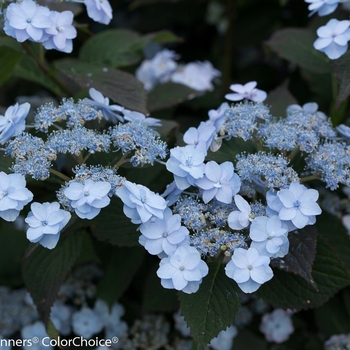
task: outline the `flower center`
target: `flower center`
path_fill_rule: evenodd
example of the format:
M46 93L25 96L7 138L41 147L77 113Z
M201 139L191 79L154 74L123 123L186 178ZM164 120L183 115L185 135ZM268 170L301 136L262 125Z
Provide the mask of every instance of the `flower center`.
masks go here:
M219 181L215 183L214 186L216 188L221 188L222 186L221 182Z
M185 166L192 166L193 162L193 161L192 157L188 157L186 160L185 164L187 165Z
M296 209L300 209L299 208L301 204L299 200L298 200L293 203L293 207Z
M49 225L47 224L49 223L45 220L41 222L43 226Z
M182 271L186 268L183 266L181 266L179 267L180 271Z
M3 199L6 195L7 197L8 192L6 191L0 191L0 199Z
M164 232L162 235L164 238L168 236L167 232Z
M89 191L88 190L84 190L84 196L89 196Z
M253 268L253 266L251 265L249 265L247 266L248 270L252 270Z

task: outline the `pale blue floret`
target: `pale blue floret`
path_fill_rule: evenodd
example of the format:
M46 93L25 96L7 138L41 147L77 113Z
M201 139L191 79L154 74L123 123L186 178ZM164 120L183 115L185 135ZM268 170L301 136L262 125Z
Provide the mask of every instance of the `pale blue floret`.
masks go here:
M235 336L238 334L238 329L233 325L232 325L224 330L220 331L216 338L212 339L210 343L210 347L215 350L231 350L233 345Z
M238 193L241 184L240 179L237 174L234 173L234 168L232 163L227 161L219 165L214 161L209 161L205 166L204 177L199 179L195 180L195 185L202 189L202 196L204 203L207 203L214 198L221 202L228 204L232 202L233 196Z
M187 228L181 225L181 217L177 214L173 215L170 209L166 208L164 212L164 218L160 219L156 218L140 225L139 230L142 234L142 243L140 242L150 254L155 255L161 254L163 252L168 255L172 255L179 245L183 244L189 239L189 232Z
M216 130L214 126L202 122L199 126L198 128L190 127L185 133L183 137L184 142L188 145L193 145L196 149L196 147L200 148L205 152L207 151L210 145L211 144Z
M230 108L229 103L225 102L220 105L218 109L214 110L214 109L208 111L209 120L206 121L207 124L212 125L215 127L217 133L219 133L225 121L226 117L226 110Z
M101 299L97 299L94 306L94 312L98 315L102 322L104 326L104 330L106 339L111 339L115 336L119 337L127 333L128 327L127 323L121 319L125 312L124 307L119 303L114 303L110 309L109 305ZM122 345L119 342L118 345ZM117 347L118 349L121 347Z
M20 106L17 102L14 106L9 106L5 112L4 116L0 115L0 144L3 144L13 137L19 135L25 128L25 120L28 114L30 108L30 104L26 103L20 104Z
M345 138L348 140L350 139L350 127L346 125L342 124L341 124L336 127L336 128L339 133Z
M103 94L97 90L93 88L89 88L89 94L92 99L92 100L88 99L84 99L97 109L102 111L103 115L106 120L111 122L113 123L124 122L124 120L121 114L124 110L125 109L121 106L117 105L110 105L109 102L109 98L103 96Z
M310 16L311 16L316 13L316 11L319 16L325 16L335 11L338 6L338 3L342 1L340 0L305 0L305 2L310 4L307 8L311 11L309 15Z
M116 170L108 167L104 167L100 165L94 166L90 166L90 167L85 164L81 165L82 166L77 166L72 170L75 174L75 180L81 183L88 179L90 179L95 182L107 182L112 186L107 196L111 196L115 194L116 189L122 186L124 178L116 174L117 172Z
M91 308L87 307L83 307L81 310L74 312L72 316L72 326L73 330L76 335L81 336L86 339L90 339L94 335L100 332L103 328L103 323L100 317Z
M244 99L250 100L256 102L261 102L265 100L268 94L264 91L256 88L257 84L258 83L255 81L249 82L244 85L238 84L234 84L230 85L230 89L235 92L233 93L227 94L226 93L225 98L231 101L240 101Z
M84 0L84 4L85 4L88 15L90 18L99 23L105 24L108 25L113 17L112 8L108 0L98 0L100 1L92 0Z
M254 219L251 225L250 230L250 237L252 240L251 247L257 249L260 255L265 255L274 258L281 257L285 256L288 252L289 248L288 231L281 221L278 216L273 216L269 218L267 217L258 217Z
M330 19L326 25L321 27L317 30L317 34L319 37L314 43L314 47L315 49L325 53L331 60L337 59L343 55L347 51L348 47L348 42L350 39L350 21L346 20L340 21L336 19Z
M235 195L234 200L238 210L234 210L229 214L227 219L229 227L234 230L241 230L249 226L254 217L251 213L251 208L249 204L244 198L239 195Z
M25 0L20 3L11 3L7 8L4 29L6 34L13 37L19 42L23 42L28 39L32 41L41 42L46 28L50 28L53 24L49 17L50 11L47 7L39 6L32 0Z
M287 311L280 309L276 309L271 313L265 314L262 318L261 323L259 329L264 334L267 341L272 342L279 344L284 342L288 340L290 335L294 332L293 322L291 318L292 314L288 309Z
M141 223L145 223L153 217L164 219L164 212L167 207L166 202L163 197L151 191L146 187L142 185L133 183L126 180L121 187L118 188L115 193L122 201L124 204L123 210L125 215L131 219L131 222L136 224Z
M247 250L239 248L234 251L233 256L225 268L226 275L236 281L241 290L246 293L253 293L264 283L270 280L273 276L273 272L269 265L270 259L268 256L260 255L256 249L250 248Z
M174 181L168 185L167 186L165 190L161 195L161 196L165 198L167 202L167 205L170 206L176 202L183 191L177 188L175 181Z
M33 200L33 194L26 187L26 182L24 176L20 174L7 174L3 172L0 172L0 217L5 220L11 222L15 221L19 215L24 206Z
M63 190L64 194L69 201L70 206L80 218L85 219L91 220L99 214L101 209L109 205L110 201L108 194L112 186L107 182L95 182L89 179L81 183L74 180L69 183L67 187Z
M53 324L60 334L67 336L71 333L71 318L73 309L70 305L65 304L60 300L56 300L56 301L52 307L51 311L50 318Z
M47 202L42 204L38 203L31 203L31 209L25 221L29 226L27 233L27 239L34 243L40 243L44 247L50 249L55 248L60 237L60 231L64 228L71 218L71 213L61 209L58 202L49 203Z
M45 324L40 321L36 321L35 323L29 325L29 324L23 327L21 331L21 338L24 339L33 339L33 337L38 337L39 342L35 344L32 342L23 343L23 349L26 350L43 350L47 349L49 350L53 350L53 348L49 343L49 338L45 328ZM46 341L44 343L44 337Z
M283 189L277 192L277 196L283 205L279 211L278 215L280 219L286 221L290 220L296 227L300 229L311 223L314 223L315 219L315 215L321 214L321 209L317 203L317 200L319 196L318 191L313 189L307 189L304 185L294 182L288 187L290 188Z
M188 145L184 147L176 147L170 150L170 157L166 164L167 169L174 174L175 183L179 189L183 190L189 187L194 184L195 180L203 177L204 175L205 164L203 163L206 155L206 151L204 151L200 148L196 148L191 145Z
M72 24L73 22L74 14L70 11L56 12L58 11L50 11L49 18L52 22L51 27L45 29L43 45L47 50L53 49L67 53L71 53L73 49L73 40L77 35L77 31Z
M203 277L207 275L209 270L207 265L201 258L200 254L194 247L186 246L179 246L171 257L164 258L161 260L159 269L157 270L157 274L161 279L162 287L168 288L172 286L171 288L182 291L189 294L197 291L201 282Z
M130 161L133 166L142 166L146 164L153 164L156 160L165 158L167 153L167 146L165 142L161 141L156 132L145 124L142 120L136 119L124 124L120 124L109 129L114 146L121 150L124 154L127 153L133 152Z

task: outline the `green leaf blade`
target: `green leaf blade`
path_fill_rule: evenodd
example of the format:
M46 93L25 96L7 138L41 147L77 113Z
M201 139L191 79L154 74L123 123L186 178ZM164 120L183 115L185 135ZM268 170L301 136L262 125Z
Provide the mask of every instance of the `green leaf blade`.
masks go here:
M208 264L209 268L209 273L204 279L199 289L196 293L192 294L179 293L181 313L185 319L197 344L198 350L204 349L207 344L223 330L231 325L240 304L239 289L236 283L231 279L226 276L223 265L219 262Z
M313 308L317 307L323 304L333 296L337 292L350 284L350 277L344 267L342 262L325 239L319 234L317 245L317 253L312 270L312 275L318 288L317 290L302 278L294 274L280 271L275 269L273 279L261 286L257 293L257 295L276 308L293 309L297 310Z
M300 66L301 67L316 73L326 73L330 72L330 67L328 63L328 58L322 53L314 49L313 44L316 38L316 34L309 29L289 28L285 28L275 32L272 36L265 44L274 51L281 57Z
M32 298L37 308L39 314L44 323L47 325L49 320L51 308L57 296L58 290L68 273L80 253L81 243L81 235L78 231L61 238L57 246L52 250L47 249L40 246L26 259L24 260L22 268L25 285Z
M99 91L105 96L111 99L117 103L131 110L138 111L145 114L147 113L146 104L146 93L141 82L138 81L132 74L119 70L95 64L83 62L73 59L64 59L55 61L55 65L58 70L71 79L82 88L88 88L93 87Z
M92 233L98 240L122 247L130 247L139 246L138 239L140 234L137 230L137 225L132 224L129 218L126 217L123 212L123 204L121 200L114 198L107 207L102 209L99 215L91 221L91 229Z

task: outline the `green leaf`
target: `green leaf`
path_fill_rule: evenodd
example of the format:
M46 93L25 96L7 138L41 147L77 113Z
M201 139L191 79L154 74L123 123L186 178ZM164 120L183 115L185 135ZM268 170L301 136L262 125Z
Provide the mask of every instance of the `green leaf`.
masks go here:
M182 40L169 31L160 31L155 33L151 33L141 37L137 32L125 29L111 29L98 33L85 42L82 48L81 48L79 57L83 61L90 63L95 63L116 68L128 66L138 63L143 57L143 51L147 44L151 42L163 43L176 42Z
M4 46L7 47L11 48L19 52L20 53L24 53L24 51L20 43L15 40L15 39L10 37L6 35L0 35L0 47Z
M21 273L22 260L28 245L28 241L25 232L17 230L14 224L6 222L1 219L0 226L0 246L2 249L0 256L0 285L5 285L17 287L23 284Z
M111 202L107 207L102 209L99 215L91 221L91 230L93 234L98 240L107 242L113 245L124 247L130 247L139 246L138 239L140 234L137 230L137 225L132 224L130 219L126 217L123 211L123 202L118 198L113 198Z
M213 160L219 163L224 163L222 162L229 161L234 162L237 155L243 152L252 153L256 152L256 147L254 143L250 140L245 141L242 139L237 137L232 139L228 141L224 140L221 147L218 151L214 152L209 152L205 160Z
M328 338L335 334L345 334L350 332L350 315L347 310L344 306L344 300L342 299L342 295L344 291L340 293L326 303L320 307L314 310L315 318L315 322L319 330Z
M93 87L99 91L105 96L110 98L115 102L129 109L141 112L142 113L147 113L146 106L146 94L142 84L132 74L119 70L114 69L109 67L105 67L100 65L87 63L72 59L63 59L54 62L57 69L70 78L82 88L88 88Z
M41 318L47 326L51 308L56 298L60 286L80 253L81 243L81 234L78 232L72 232L60 238L58 245L52 250L47 249L40 246L26 259L23 262L22 271L26 288L32 297Z
M272 267L276 267L287 272L295 273L303 278L317 290L317 286L311 274L312 270L312 267L316 253L317 229L313 226L306 226L305 228L289 233L289 239L290 245L288 254L282 258L278 259L273 259L270 264Z
M82 48L81 48L79 57L83 61L90 63L104 64L114 68L132 65L141 60L143 56L143 49L147 43L142 41L140 35L136 32L125 29L111 29L98 33L85 42Z
M157 32L148 34L143 37L146 38L150 38L152 42L158 43L161 44L170 43L181 42L184 40L173 33L170 31L166 30L162 30Z
M163 109L172 107L182 102L193 98L201 93L197 91L182 84L168 82L157 86L149 92L148 97L147 106L149 111L152 112Z
M336 108L340 106L343 101L350 95L350 52L346 52L343 56L336 60L332 61L332 66L337 80L339 85L339 90L335 106Z
M314 49L313 44L316 39L316 34L309 29L287 28L276 31L266 43L266 44L281 57L306 69L318 73L326 73L330 71L329 60L324 54Z
M113 250L111 251L109 264L103 278L99 281L97 293L99 297L105 301L110 306L121 297L124 292L128 287L143 261L145 253L145 249L143 247L139 246L140 247L126 248L113 247Z
M344 226L340 220L334 216L324 211L317 219L316 224L319 234L321 234L323 238L325 238L330 246L331 246L334 253L341 262L342 262L344 270L346 270L350 277L350 243L349 236Z
M49 320L46 329L47 335L52 339L56 339L57 341L59 337L59 333L53 324L50 318Z
M181 313L185 319L197 344L198 350L202 350L213 338L217 336L220 331L225 329L231 325L240 304L239 290L237 284L231 279L226 276L222 262L209 263L209 274L203 280L198 291L192 294L179 293Z
M93 244L94 243L89 235L85 232L82 235L81 252L77 260L76 259L76 264L85 264L91 262L100 263L100 260L95 251Z
M343 262L339 258L325 239L319 233L317 244L317 253L312 270L312 275L318 287L318 291L314 288L302 278L294 274L280 271L276 269L274 271L274 276L272 280L262 285L256 294L276 308L293 309L297 310L313 308L320 306L333 296L337 292L350 284L350 276L344 268Z
M23 56L23 54L12 48L11 47L3 46L4 47L0 47L0 86L4 84L7 80L11 78L12 74L15 69L17 65L21 60Z
M273 90L269 92L267 98L264 102L264 104L270 106L270 112L272 116L279 117L286 117L286 110L289 105L298 103L295 97L289 92L288 87L289 81L285 80L283 83Z
M36 83L50 90L55 94L60 96L62 94L60 89L56 83L47 75L40 69L38 67L34 59L27 55L26 54L18 64L17 64L13 73L13 76Z

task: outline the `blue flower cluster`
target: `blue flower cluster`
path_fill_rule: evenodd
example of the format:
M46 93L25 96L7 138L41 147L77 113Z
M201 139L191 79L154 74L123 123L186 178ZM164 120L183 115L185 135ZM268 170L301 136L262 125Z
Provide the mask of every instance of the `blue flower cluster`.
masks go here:
M198 126L189 128L183 135L184 146L175 146L167 155L167 146L154 129L161 121L113 104L98 91L91 88L90 93L92 100L87 98L76 103L70 99L63 100L59 107L49 104L38 109L35 118L36 129L44 133L45 139L22 132L6 143L6 153L14 158L13 171L23 178L3 187L0 200L0 213L5 220L14 220L22 208L34 198L23 183L24 175L31 175L36 179L46 179L52 173L65 181L56 193L59 203L33 203L29 215L25 220L30 227L27 231L28 239L51 249L56 246L61 232L68 222L73 211L80 219L94 219L111 201L113 196L119 197L123 204L123 213L138 227L140 244L151 254L161 258L157 272L164 288L172 288L188 293L195 293L209 270L205 259L222 257L227 263L225 270L228 277L234 279L243 292L252 293L274 276L269 261L289 254L289 232L314 224L321 210L318 204L319 192L302 184L308 179L291 167L295 154L306 154L305 165L311 179L321 179L333 190L340 184L350 184L349 134L345 125L335 130L325 115L319 111L316 103L288 106L286 119L277 119L272 117L268 108L260 102L241 102L231 107L226 103L208 113L209 118ZM134 183L116 173L125 161L134 166L152 165L157 160L173 175L174 180L161 195L143 185ZM217 163L213 152L220 151L221 143L232 138L242 138L256 143L256 153L240 153L235 158ZM78 164L72 170L74 178L62 174L53 163L60 154L71 155ZM113 165L88 165L86 161L90 155L99 152L117 154ZM104 119L115 125L101 131L89 128L89 121ZM13 120L23 123L23 116ZM168 156L166 162L160 161Z
M152 128L160 125L158 119L148 118L140 113L127 110L120 106L110 105L100 92L94 89L91 93L95 99L104 101L98 103L87 98L76 103L71 99L64 99L58 107L50 103L40 107L34 117L34 127L45 135L41 137L25 132L25 119L31 106L27 103L9 107L0 121L3 125L0 136L5 144L5 154L15 159L11 169L16 174L1 173L0 216L7 221L14 221L26 204L33 200L33 194L27 189L24 176L30 175L37 180L46 180L52 173L65 181L57 193L58 203L33 203L25 221L29 226L27 230L27 238L34 243L38 243L47 248L52 249L57 245L61 232L68 223L71 217L69 211L74 212L79 218L91 220L99 214L101 209L109 205L112 196L120 193L120 188L125 188L127 181L116 173L118 168L123 162L129 161L132 165L144 165L166 157L167 145ZM116 163L109 166L87 166L86 161L90 155L99 152L107 153L121 151ZM129 202L129 217L135 217L136 222L142 222L156 213L157 208L146 212L141 205ZM60 156L69 154L78 165L72 171L76 176L72 179L61 172ZM87 127L89 121L100 121L107 116L110 120L121 124L106 130L99 131ZM146 187L138 194L139 186L130 187L141 202L151 193ZM163 218L163 211L166 206L164 198L159 196L159 218ZM120 117L111 120L112 112ZM64 209L60 209L60 203Z

